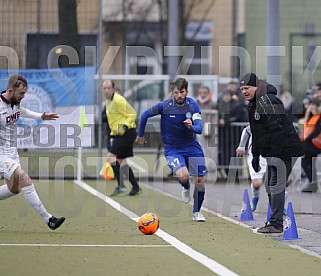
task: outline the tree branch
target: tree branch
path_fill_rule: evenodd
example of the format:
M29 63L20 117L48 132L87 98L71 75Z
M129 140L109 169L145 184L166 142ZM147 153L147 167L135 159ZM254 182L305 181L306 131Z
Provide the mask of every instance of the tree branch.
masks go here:
M200 30L207 16L210 11L212 6L215 4L216 0L211 0L210 3L205 11L205 12L202 17L201 21L199 22L198 26L195 30L191 38L191 40L194 40L196 36ZM202 0L201 1L202 3Z

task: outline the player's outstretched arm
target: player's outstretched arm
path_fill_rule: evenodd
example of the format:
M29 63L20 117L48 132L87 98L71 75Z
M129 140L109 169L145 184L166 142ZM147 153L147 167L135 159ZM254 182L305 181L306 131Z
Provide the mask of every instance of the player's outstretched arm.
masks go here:
M23 107L20 108L21 114L21 116L27 118L39 120L39 119L46 120L54 120L60 117L55 113L45 113L47 112L41 113L35 112Z
M48 113L44 112L41 116L41 119L44 120L55 120L60 117L59 116L59 115L55 113Z

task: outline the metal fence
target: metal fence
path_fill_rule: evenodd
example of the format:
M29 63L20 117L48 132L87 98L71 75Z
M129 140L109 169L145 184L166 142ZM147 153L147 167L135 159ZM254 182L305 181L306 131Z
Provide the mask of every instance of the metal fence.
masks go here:
M47 50L48 47L52 47L53 39L52 34L59 34L59 27L58 0L42 1L44 0L0 0L1 7L0 12L0 34L1 40L0 55L0 68L7 69L7 68L18 69L18 68L12 68L11 64L16 60L19 64L19 68L23 68L27 68L27 59L38 59L42 56L42 52ZM98 22L99 0L79 0L77 3L77 18L79 35L86 34L97 34L98 30ZM44 38L40 44L38 38ZM34 51L27 50L32 46ZM43 61L47 62L47 54ZM63 18L64 22L69 19Z

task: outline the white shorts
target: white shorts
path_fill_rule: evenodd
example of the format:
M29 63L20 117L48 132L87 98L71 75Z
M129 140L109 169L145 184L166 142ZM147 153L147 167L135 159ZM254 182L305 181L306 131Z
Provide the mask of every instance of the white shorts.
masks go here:
M253 157L252 153L249 153L247 159L250 175L251 179L258 179L263 178L264 175L266 171L267 164L266 159L261 156L260 155L260 160L259 164L261 168L259 172L255 172L252 166L252 161Z
M0 176L5 178L9 180L16 169L16 168L21 166L20 163L19 156L17 152L13 153L15 154L9 155L4 155L0 154Z

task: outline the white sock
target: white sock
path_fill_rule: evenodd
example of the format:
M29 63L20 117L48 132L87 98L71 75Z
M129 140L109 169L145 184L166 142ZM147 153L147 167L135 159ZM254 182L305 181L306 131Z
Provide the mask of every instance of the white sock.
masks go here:
M5 185L0 186L0 200L3 200L15 195L17 194L11 192L8 188L7 184L3 184Z
M41 201L35 189L33 184L30 185L23 188L22 189L23 192L27 202L31 205L36 212L41 216L43 220L47 223L49 222L49 219L52 215L48 213Z
M251 183L251 189L253 197L258 198L260 198L260 187L259 189L255 189L253 186L253 183Z

